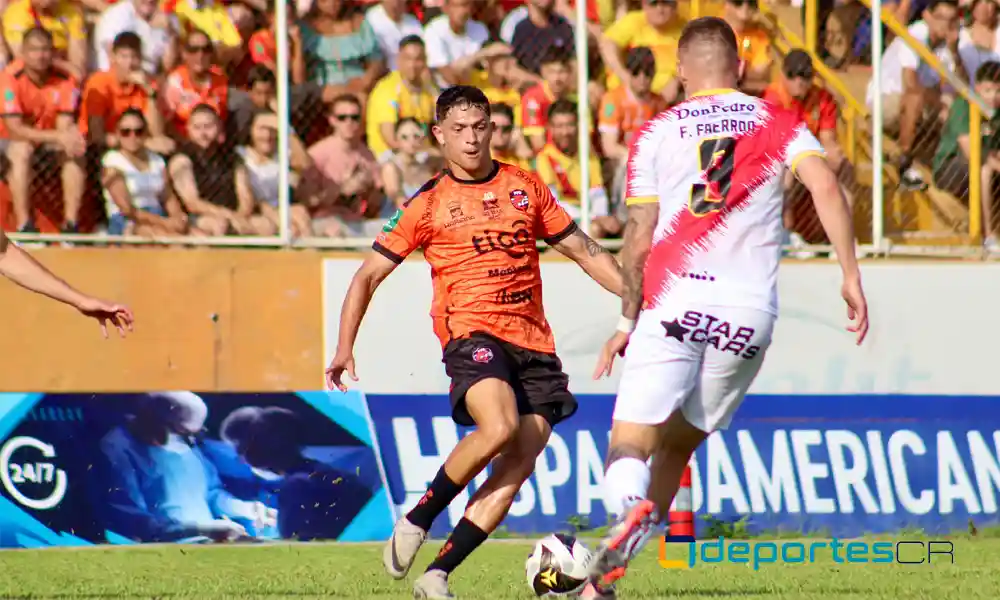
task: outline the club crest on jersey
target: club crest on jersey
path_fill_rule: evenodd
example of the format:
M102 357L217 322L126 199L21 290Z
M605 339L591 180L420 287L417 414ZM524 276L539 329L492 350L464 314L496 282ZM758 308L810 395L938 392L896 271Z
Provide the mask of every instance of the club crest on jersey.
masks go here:
M515 189L510 192L510 200L515 209L524 212L529 208L529 198L527 192L521 189Z
M479 347L474 350L472 354L473 360L478 363L488 363L492 361L494 357L494 355L491 349L487 347Z
M493 192L486 192L483 196L482 200L483 206L483 211L489 218L494 219L498 218L501 213L498 200Z

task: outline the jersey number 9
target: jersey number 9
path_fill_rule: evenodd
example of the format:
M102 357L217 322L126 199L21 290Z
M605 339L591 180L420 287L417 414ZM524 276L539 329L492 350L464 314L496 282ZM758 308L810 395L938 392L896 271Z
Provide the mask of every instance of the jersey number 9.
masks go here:
M730 137L724 137L703 140L699 145L699 167L702 172L707 183L699 183L692 185L689 203L689 211L696 216L701 217L722 209L731 186L731 179L734 166L735 140Z

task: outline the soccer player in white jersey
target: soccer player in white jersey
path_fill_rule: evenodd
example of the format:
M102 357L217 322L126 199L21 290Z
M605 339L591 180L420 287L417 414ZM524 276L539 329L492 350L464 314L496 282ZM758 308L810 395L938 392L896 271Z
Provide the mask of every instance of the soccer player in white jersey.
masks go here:
M639 132L630 151L627 180L628 215L622 256L625 285L619 329L604 347L594 378L610 373L615 354L624 353L625 362L615 407L604 485L608 509L620 518L598 550L585 597L614 598L613 584L665 518L692 453L712 431L727 427L763 363L777 315L777 274L782 234L782 174L789 168L810 191L823 226L836 251L843 273L842 293L851 322L847 328L862 342L868 329L867 308L855 253L851 215L835 174L826 163L820 143L794 114L736 90L738 79L737 41L731 28L720 18L699 18L686 25L679 42L679 75L689 99L651 119Z

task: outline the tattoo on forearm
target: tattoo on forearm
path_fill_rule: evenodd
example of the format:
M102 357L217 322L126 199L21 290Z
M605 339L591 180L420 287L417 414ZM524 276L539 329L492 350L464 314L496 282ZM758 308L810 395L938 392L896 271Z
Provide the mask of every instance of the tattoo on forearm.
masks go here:
M659 204L651 203L635 205L629 208L624 234L622 257L622 273L624 287L622 297L622 314L629 318L637 318L643 303L644 269L650 251L653 233L658 216Z
M593 239L579 228L573 235L582 239L588 255L591 257L595 257L600 254L607 253L607 250L599 243Z

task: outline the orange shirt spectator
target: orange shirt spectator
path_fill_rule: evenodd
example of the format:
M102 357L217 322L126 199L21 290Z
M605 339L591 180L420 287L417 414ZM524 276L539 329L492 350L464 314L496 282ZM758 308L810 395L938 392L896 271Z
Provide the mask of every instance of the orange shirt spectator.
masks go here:
M538 152L550 138L546 135L547 113L552 103L560 99L569 98L572 73L569 64L569 55L563 50L550 48L541 59L539 70L543 82L528 89L523 95L521 105L521 121L522 133L534 151Z
M837 126L837 116L838 108L835 100L829 92L812 84L802 97L792 96L784 81L776 81L768 86L763 96L764 99L775 103L786 109L794 112L804 121L811 132L818 137L825 131L835 131Z
M194 32L188 36L183 52L183 64L170 73L165 85L164 94L164 106L175 136L185 136L187 123L193 109L200 104L205 104L215 109L223 120L226 118L229 82L222 70L212 64L213 45L206 35L200 32Z
M628 147L633 136L645 122L667 107L667 103L663 96L652 92L651 86L656 74L655 55L651 49L643 47L629 49L625 63L629 78L629 85L620 86L605 93L602 98L598 126L601 137L603 149L607 157L620 162L626 160Z
M145 113L151 97L145 88L131 81L121 81L111 72L99 72L92 75L85 84L79 120L80 129L86 135L89 131L91 118L102 118L105 131L111 132L116 129L119 118L127 109L135 109Z
M744 92L760 96L770 82L772 62L770 39L766 32L755 24L759 11L758 0L726 0L723 6L723 18L732 28L736 35L739 54L743 68L741 87Z
M186 66L181 66L173 71L167 81L164 96L166 106L172 117L171 121L174 129L178 134L186 133L186 125L193 109L200 104L206 104L216 109L221 118L225 119L226 115L228 98L228 80L221 70L214 68L209 72L207 77L200 85L195 82Z
M45 80L33 82L24 68L15 70L6 70L0 73L0 94L2 94L3 116L17 116L25 126L40 130L54 130L59 115L74 115L78 98L78 90L73 79L55 69L50 69ZM0 138L9 138L9 133L5 124L0 119Z

